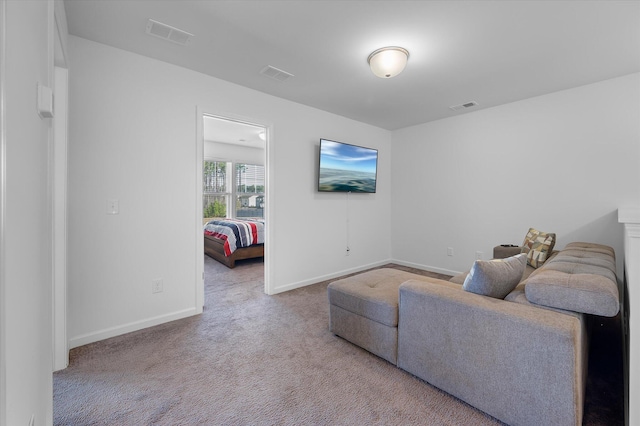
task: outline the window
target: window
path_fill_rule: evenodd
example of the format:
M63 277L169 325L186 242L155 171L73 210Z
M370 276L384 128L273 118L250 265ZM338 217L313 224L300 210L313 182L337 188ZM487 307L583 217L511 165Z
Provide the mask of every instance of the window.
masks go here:
M264 166L247 164L235 164L236 204L236 217L241 218L264 218Z
M222 161L204 161L203 170L203 218L207 220L215 218L235 217L240 218L264 218L264 166L241 163L237 163Z
M232 167L230 162L212 161L204 161L203 170L203 218L207 219L220 218L224 218L230 216L228 209L230 198L230 187L228 184L229 180L228 172Z

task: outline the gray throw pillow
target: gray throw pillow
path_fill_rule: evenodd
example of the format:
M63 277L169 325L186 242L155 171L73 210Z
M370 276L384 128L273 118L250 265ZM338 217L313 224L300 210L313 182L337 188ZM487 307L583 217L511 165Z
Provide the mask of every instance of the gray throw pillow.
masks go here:
M518 284L522 278L527 262L527 254L519 254L514 256L503 259L497 259L486 261L476 260L463 284L464 290L478 294L500 299L504 299Z

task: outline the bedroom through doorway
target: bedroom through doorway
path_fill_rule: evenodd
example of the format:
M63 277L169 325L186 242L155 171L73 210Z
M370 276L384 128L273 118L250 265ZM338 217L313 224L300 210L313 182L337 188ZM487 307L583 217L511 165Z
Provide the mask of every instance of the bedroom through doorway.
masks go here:
M206 262L210 265L211 259L225 266L203 267L203 277L208 284L212 280L205 274L241 274L243 269L252 268L261 268L264 280L264 259L266 224L266 150L268 127L246 121L202 113L203 140L202 161L202 229Z

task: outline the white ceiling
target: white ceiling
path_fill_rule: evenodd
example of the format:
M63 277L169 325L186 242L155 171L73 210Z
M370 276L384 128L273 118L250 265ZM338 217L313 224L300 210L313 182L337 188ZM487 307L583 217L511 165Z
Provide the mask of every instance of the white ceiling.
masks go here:
M391 130L464 113L451 111L450 106L471 101L480 103L472 111L640 71L640 1L265 1L237 1L65 0L69 32L74 35L181 66L283 98ZM389 45L403 46L411 53L405 72L392 79L378 79L369 70L366 59L372 50ZM145 26L150 18L196 35L186 47L145 34ZM259 73L267 64L296 75L285 82L278 82Z
M243 122L230 120L211 116L203 116L203 123L204 128L203 133L203 137L205 141L218 142L236 145L240 145L254 148L265 149L266 129L262 127ZM261 138L260 133L264 133L265 140Z

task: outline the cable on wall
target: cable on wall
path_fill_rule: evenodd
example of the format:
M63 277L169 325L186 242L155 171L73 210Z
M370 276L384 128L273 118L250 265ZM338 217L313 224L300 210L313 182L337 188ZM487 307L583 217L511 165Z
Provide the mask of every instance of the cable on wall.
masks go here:
M350 235L349 223L350 219L349 210L349 196L351 192L352 191L350 191L346 193L346 255L348 256L350 252Z

